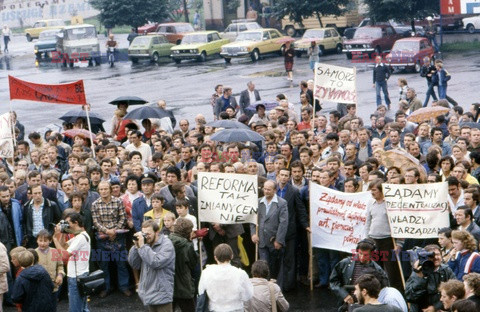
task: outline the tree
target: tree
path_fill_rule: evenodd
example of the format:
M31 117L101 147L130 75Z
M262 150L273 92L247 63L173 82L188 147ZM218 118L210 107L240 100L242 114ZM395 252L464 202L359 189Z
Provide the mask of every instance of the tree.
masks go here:
M321 27L323 27L321 20L321 15L333 15L337 16L342 15L346 12L346 7L350 1L348 0L302 0L303 1L295 0L277 0L274 6L275 15L279 18L283 18L285 16L289 16L292 21L302 24L302 20L314 16L316 16L319 21Z
M117 25L128 25L136 28L143 25L149 21L161 21L168 17L169 7L169 0L102 0L90 0L90 4L96 9L100 11L100 20L106 27L111 28Z
M439 13L439 0L404 0L400 1L396 0L364 0L364 3L368 6L369 16L373 22L385 22L392 19L401 22L410 22L413 31L415 31L414 24L415 26L415 19L422 19L434 13Z

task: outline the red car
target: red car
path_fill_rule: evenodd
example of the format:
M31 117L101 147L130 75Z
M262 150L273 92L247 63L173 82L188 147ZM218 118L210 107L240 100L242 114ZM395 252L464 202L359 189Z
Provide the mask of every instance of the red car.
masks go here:
M191 23L164 23L163 24L159 24L156 30L156 34L160 34L165 36L170 43L180 44L185 34L195 31Z
M138 29L138 34L143 35L148 33L155 32L158 27L159 23L149 23L137 28Z
M356 30L353 38L349 40L345 40L343 44L344 49L342 51L346 53L347 59L352 59L352 54L361 55L366 53L371 54L374 52L378 55L385 51L390 51L396 40L402 38L402 35L397 33L393 27L389 25L375 25L369 26L361 27Z
M412 37L401 39L396 41L390 53L386 57L387 63L394 69L400 70L407 69L411 69L418 73L423 65L424 64L423 60L427 55L431 60L435 53L433 48L428 39L421 37Z

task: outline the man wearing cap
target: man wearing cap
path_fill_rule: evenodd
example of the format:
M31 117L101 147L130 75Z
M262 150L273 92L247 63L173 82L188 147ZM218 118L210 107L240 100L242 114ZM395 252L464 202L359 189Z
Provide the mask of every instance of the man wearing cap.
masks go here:
M250 80L247 84L247 89L241 92L239 102L239 108L241 113L246 115L250 117L252 116L252 112L245 109L253 103L261 100L258 90L255 89L255 84L251 81Z
M258 121L255 125L254 130L261 135L263 135L264 132L267 131L267 127L265 123L262 121Z
M135 199L132 204L132 217L135 231L141 231L141 225L144 220L143 217L146 212L152 209L151 202L151 198L154 192L154 185L158 178L152 173L144 173L141 178L141 189L144 196L141 196Z
M249 125L253 123L257 123L256 124L260 121L267 123L269 122L269 119L267 115L265 114L266 108L264 104L258 104L256 107L256 111L257 113L253 115L249 122Z

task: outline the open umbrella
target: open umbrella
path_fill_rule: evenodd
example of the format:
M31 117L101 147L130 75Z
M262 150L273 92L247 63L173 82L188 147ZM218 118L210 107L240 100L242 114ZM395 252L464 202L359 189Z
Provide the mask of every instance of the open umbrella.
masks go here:
M58 118L66 122L73 123L79 118L84 118L86 121L87 115L86 117L86 112L82 109L78 110L71 110L66 113L62 116L63 117ZM105 120L98 114L90 111L89 113L90 123L93 124L101 124L105 122Z
M425 168L421 165L419 161L410 154L403 150L396 149L392 149L387 151L382 154L382 162L386 169L393 166L400 168L403 174L406 169L413 167L417 168L420 172L421 179L425 181L427 176Z
M283 43L294 42L295 40L294 38L285 36L281 38L276 41L276 43L283 44Z
M170 111L162 109L157 107L148 106L145 106L138 108L128 113L124 118L125 119L137 119L158 118L158 119L166 117L170 118L174 118L173 113Z
M421 108L415 111L407 117L407 120L412 122L419 123L424 121L428 121L432 118L449 113L449 109L444 107L439 106L435 106L433 107L427 107Z
M264 137L256 132L251 130L243 129L224 129L217 132L211 136L211 140L215 141L224 142L245 142L249 141L254 142L263 141Z
M256 111L256 107L260 104L263 104L268 112L278 106L278 102L274 101L270 100L272 101L261 100L261 101L254 102L254 103L249 105L246 109L252 111Z
M148 101L136 96L123 96L119 97L110 102L108 104L117 105L121 103L125 103L129 105L140 105L148 103Z
M216 120L218 121L211 122L205 125L210 126L216 128L235 129L251 129L246 125L237 121L231 120Z
M466 122L462 123L459 123L460 127L465 126L470 126L468 127L473 128L480 129L480 123L472 122Z
M80 137L89 139L91 138L94 140L96 140L96 135L87 130L83 129L69 129L71 130L66 130L64 133L64 135L68 137L73 138L76 136L80 136Z

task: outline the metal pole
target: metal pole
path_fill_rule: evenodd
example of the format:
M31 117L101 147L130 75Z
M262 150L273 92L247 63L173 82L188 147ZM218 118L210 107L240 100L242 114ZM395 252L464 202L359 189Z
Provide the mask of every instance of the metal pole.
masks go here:
M88 104L84 106L85 108L87 120L87 122L89 130L90 139L91 147L94 159L96 157L95 152L94 144L93 139L92 131L91 126L89 114L89 104Z

